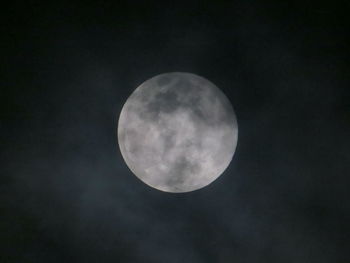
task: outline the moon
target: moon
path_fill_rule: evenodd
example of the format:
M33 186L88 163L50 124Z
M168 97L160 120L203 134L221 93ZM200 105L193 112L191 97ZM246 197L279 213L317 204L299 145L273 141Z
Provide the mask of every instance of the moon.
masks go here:
M165 192L180 193L193 191L207 186L220 176L231 162L237 145L238 133L237 119L232 106L230 102L223 92L212 83L204 78L194 74L179 72L173 72L158 75L145 81L129 97L123 107L119 117L118 126L118 140L121 153L129 169L144 183L154 188Z

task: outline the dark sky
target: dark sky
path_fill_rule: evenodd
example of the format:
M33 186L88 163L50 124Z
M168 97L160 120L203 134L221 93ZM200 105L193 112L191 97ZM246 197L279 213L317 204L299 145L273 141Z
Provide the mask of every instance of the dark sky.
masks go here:
M60 1L54 4L25 1L10 1L10 5L1 7L1 104L0 243L0 262L86 262L177 263L236 262L335 263L349 262L350 207L348 190L350 179L349 40L349 1L309 2L264 1L198 2L174 3L100 1L95 3L65 4ZM232 163L220 178L206 188L185 194L169 194L152 189L133 176L122 159L116 137L117 120L123 104L134 89L145 80L158 74L172 71L191 72L207 78L221 88L233 104L238 118L239 132L238 146Z

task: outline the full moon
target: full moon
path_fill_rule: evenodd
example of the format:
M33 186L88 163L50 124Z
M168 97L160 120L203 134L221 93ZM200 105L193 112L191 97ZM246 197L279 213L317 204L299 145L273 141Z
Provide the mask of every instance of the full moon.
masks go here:
M191 73L173 72L158 75L142 83L129 97L123 107L119 117L118 128L118 142L123 157L130 170L144 183L158 190L176 193L193 191L207 186L220 176L228 166L232 159L236 148L238 136L238 129L236 117L231 103L221 90L212 83L204 78Z

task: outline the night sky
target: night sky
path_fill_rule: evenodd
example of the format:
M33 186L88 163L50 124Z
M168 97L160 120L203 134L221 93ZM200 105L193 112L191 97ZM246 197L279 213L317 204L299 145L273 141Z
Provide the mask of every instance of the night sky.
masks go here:
M1 7L1 102L0 143L1 147L0 194L0 262L36 262L207 263L273 262L298 263L349 263L350 203L349 191L350 159L350 122L349 1L312 2L260 1L214 1L210 4L203 1L180 3L119 1L88 3L51 4L31 1L10 1L9 5ZM166 193L150 188L130 172L122 158L117 141L117 121L123 104L136 87L153 76L172 71L190 72L204 77L217 85L231 101L238 119L239 137L235 155L229 167L214 183L200 190L183 194Z

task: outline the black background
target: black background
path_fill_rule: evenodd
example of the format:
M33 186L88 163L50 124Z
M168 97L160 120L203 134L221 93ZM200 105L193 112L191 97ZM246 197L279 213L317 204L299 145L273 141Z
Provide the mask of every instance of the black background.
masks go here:
M109 2L53 3L25 1L13 2L1 8L1 107L0 262L270 262L349 262L350 205L348 192L350 160L349 62L349 1L311 2L259 1L203 2ZM239 130L238 146L232 163L220 178L204 189L184 194L168 194L153 189L140 182L126 167L118 148L116 136L117 120L123 104L134 89L145 80L158 74L173 71L191 72L207 78L223 90L233 104L238 118Z

